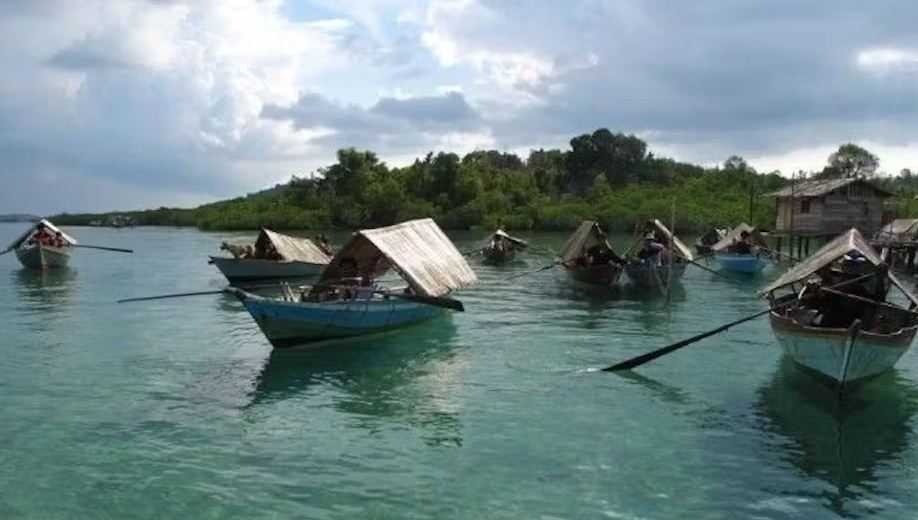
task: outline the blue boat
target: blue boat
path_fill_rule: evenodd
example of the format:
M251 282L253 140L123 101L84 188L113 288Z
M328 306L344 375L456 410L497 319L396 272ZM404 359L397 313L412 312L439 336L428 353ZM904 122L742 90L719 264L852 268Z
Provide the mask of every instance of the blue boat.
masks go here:
M733 272L754 274L762 271L767 265L767 261L754 254L741 254L719 253L714 256L719 263L723 270Z
M316 285L295 290L284 284L284 295L279 298L265 298L235 287L227 290L239 298L272 345L277 348L318 346L328 341L388 331L425 321L442 315L447 309L463 311L462 303L448 296L452 290L469 286L477 282L477 278L464 258L432 219L420 219L382 228L358 231L335 256L323 271ZM387 288L376 285L375 280L392 269L407 283L407 287Z
M725 237L711 247L715 257L723 270L739 273L754 274L761 272L767 266L767 258L759 254L767 250L767 245L759 232L753 227L745 223L741 223L727 233Z

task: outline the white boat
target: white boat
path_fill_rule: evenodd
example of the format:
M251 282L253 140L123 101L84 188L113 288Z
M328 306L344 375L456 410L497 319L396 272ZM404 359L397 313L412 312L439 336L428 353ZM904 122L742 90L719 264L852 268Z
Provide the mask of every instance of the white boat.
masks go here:
M772 329L784 353L797 364L840 386L870 378L891 369L910 347L918 326L918 314L888 301L887 294L891 285L897 287L914 308L918 303L918 299L886 268L877 252L871 248L856 229L852 229L827 244L813 255L790 270L765 289L771 305L770 320Z
M767 249L767 245L757 229L745 223L741 223L730 231L720 240L711 247L712 252L723 270L738 273L754 274L762 271L767 265L767 261L761 253L763 248ZM742 233L746 233L749 237L751 247L749 252L737 252L737 243L742 240Z
M658 254L651 258L640 259L635 252L638 248L638 243L632 246L627 255L627 262L625 266L625 271L632 284L642 288L664 290L671 280L674 284L679 282L684 273L688 263L694 260L694 256L690 248L677 237L658 219L654 219L645 225L645 232L651 232L658 236L665 247L668 255ZM671 257L671 261L665 258L665 256ZM672 250L668 247L672 243Z
M596 221L584 221L565 243L559 255L559 261L571 278L580 283L602 287L611 287L617 284L622 272L623 260L615 253L604 232Z
M210 262L216 266L231 284L258 280L308 278L314 278L331 261L331 257L324 252L314 243L308 239L288 236L266 229L262 229L252 249L257 257L239 257L235 258L217 257L210 257ZM223 249L236 249L225 243ZM272 251L270 255L265 252ZM266 258L258 256L271 256Z
M287 285L283 298L265 298L237 288L229 288L241 301L272 345L277 348L318 346L333 340L387 331L428 320L443 314L445 308L462 310L461 302L448 297L450 291L475 284L477 278L463 257L432 219L421 219L383 228L358 231L324 269L317 285L294 293ZM407 282L407 288L390 289L370 284L392 268Z
M71 249L78 244L76 240L63 232L47 220L42 219L11 243L3 253L14 251L17 257L24 267L37 270L42 270L66 267L68 265ZM38 240L43 229L48 236L52 236L54 240Z

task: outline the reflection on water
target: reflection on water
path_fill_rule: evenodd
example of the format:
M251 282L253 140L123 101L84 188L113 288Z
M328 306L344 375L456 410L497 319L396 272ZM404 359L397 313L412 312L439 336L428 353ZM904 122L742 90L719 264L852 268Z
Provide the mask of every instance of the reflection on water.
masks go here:
M19 303L30 312L53 313L62 312L63 308L70 301L75 285L77 272L69 268L54 269L44 271L32 270L23 268L12 272L13 285L16 289Z
M336 390L335 408L356 418L358 424L372 430L379 419L403 421L426 431L425 441L432 445L462 445L457 405L452 397L453 391L460 386L465 362L450 347L456 330L451 320L445 318L366 339L339 341L320 349L301 351L272 350L256 382L253 398L247 408L252 408L294 398L308 398L311 390Z
M894 371L872 381L839 402L832 390L801 371L785 357L771 382L759 391L757 411L765 421L765 429L793 440L792 446L781 446L782 458L808 475L822 480L831 485L821 496L828 508L841 515L850 515L859 501L873 495L883 495L883 490L879 484L878 472L884 464L896 462L908 447L908 440L912 432L909 422L918 407L918 388Z

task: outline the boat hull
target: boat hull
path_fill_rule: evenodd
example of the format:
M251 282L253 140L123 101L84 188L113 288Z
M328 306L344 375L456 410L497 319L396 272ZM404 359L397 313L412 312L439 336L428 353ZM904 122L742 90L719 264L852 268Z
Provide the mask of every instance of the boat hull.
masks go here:
M238 296L261 330L275 348L313 348L321 346L327 341L384 332L429 320L439 316L445 312L444 308L394 298L386 299L378 298L366 299L338 300L330 302L290 302L256 296L242 291L235 291Z
M487 247L481 250L482 256L482 262L490 264L501 264L510 262L515 258L516 252L514 248L506 248L500 249Z
M231 283L276 279L293 278L311 278L319 275L324 265L296 261L292 262L276 261L260 259L243 259L211 257L211 261Z
M639 287L654 289L662 289L666 287L669 276L669 265L665 264L659 265L649 265L639 262L631 262L625 266L625 271L631 283ZM677 282L684 274L686 267L686 262L677 261L672 264L672 278L673 282Z
M722 269L726 271L753 274L760 272L766 267L766 261L756 255L717 254L716 258Z
M609 287L614 286L620 278L622 271L620 266L613 264L593 266L583 266L565 267L571 278L580 283L596 286Z
M772 330L783 352L797 364L827 378L837 384L848 384L879 375L892 368L910 347L918 326L907 327L891 334L880 334L862 331L857 334L853 342L849 341L850 335L848 329L835 329L804 326L789 317L771 311L770 316ZM844 364L848 357L847 368Z
M23 247L15 250L17 257L23 266L30 269L39 270L62 268L68 265L70 254L66 249L37 245L35 246Z

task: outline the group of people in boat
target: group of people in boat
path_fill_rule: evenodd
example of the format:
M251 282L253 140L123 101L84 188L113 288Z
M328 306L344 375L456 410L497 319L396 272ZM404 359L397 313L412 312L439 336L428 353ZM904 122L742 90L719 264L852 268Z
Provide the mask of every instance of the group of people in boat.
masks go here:
M757 253L758 248L753 244L751 234L745 230L740 233L739 239L734 239L732 243L725 249L727 253L738 255L749 255Z
M43 224L40 223L36 226L35 231L26 243L31 246L34 245L40 245L46 247L62 248L70 245L64 238L62 232L58 231L55 232L51 230Z
M274 246L269 240L266 244L256 243L256 245L236 245L223 242L220 249L228 251L234 258L241 259L261 259L266 260L279 261L283 259Z
M869 330L878 324L878 306L866 304L865 300L880 303L884 303L889 287L889 279L881 269L874 266L859 252L852 251L836 264L826 266L816 272L814 277L808 279L797 296L801 309L810 315L805 323L812 326L831 328L848 328L857 320L861 321L862 329ZM851 298L832 294L822 289L837 287L837 291L855 297ZM874 276L864 277L875 269L878 273ZM858 278L865 278L859 281L853 281Z

